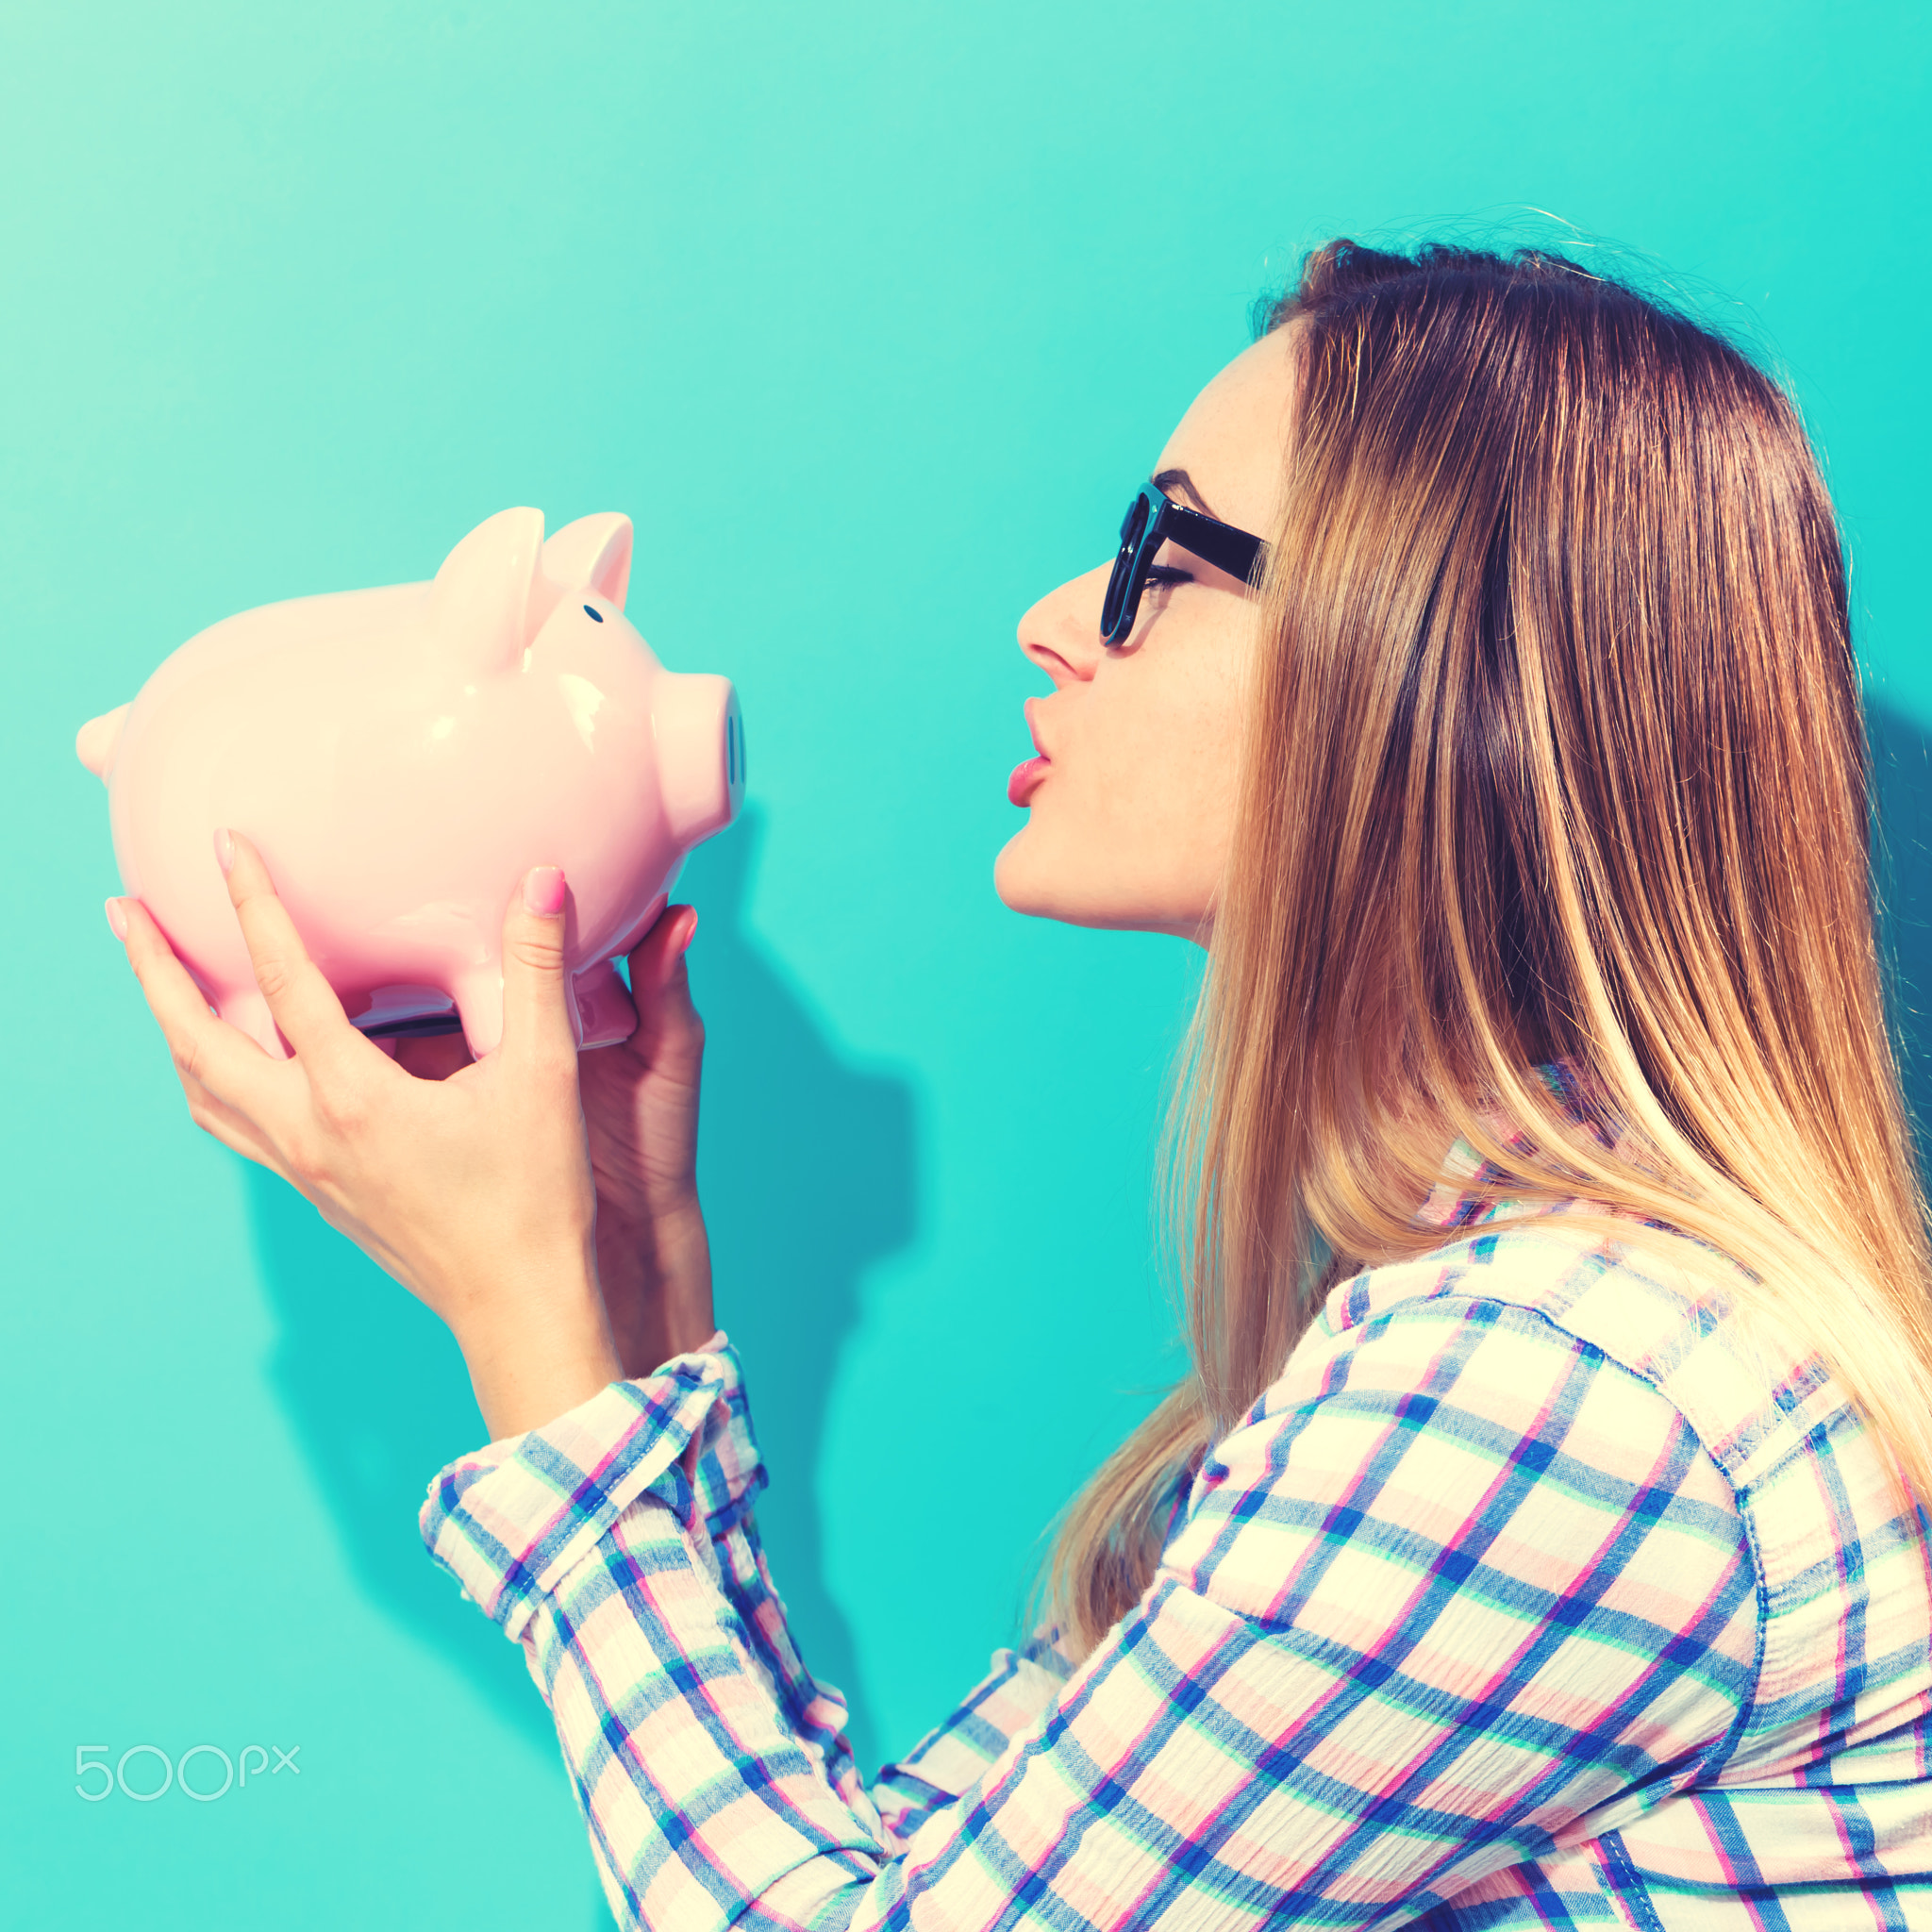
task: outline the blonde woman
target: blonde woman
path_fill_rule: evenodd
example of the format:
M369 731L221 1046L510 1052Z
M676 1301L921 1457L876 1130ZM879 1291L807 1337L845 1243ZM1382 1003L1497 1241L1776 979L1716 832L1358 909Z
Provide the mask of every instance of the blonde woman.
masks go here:
M1866 751L1834 514L1792 407L1745 358L1688 320L1547 255L1370 251L1341 241L1316 252L1255 343L1202 391L1129 511L1119 557L1029 610L1019 640L1054 686L1027 708L1038 753L1011 780L1030 817L997 865L1006 903L1034 915L1189 936L1209 958L1172 1136L1195 1368L1068 1510L1052 1570L1053 1620L900 1764L864 1779L841 1738L842 1707L791 1644L750 1508L763 1481L737 1357L714 1326L692 1164L701 1038L681 958L693 915L670 911L630 961L644 1020L631 1043L575 1059L558 975L564 881L545 867L507 913L505 1043L483 1064L424 1042L398 1067L347 1024L244 837L218 841L264 991L297 1057L279 1063L211 1018L144 911L112 906L201 1125L298 1186L455 1328L493 1441L440 1474L422 1516L432 1553L524 1650L556 1718L612 1909L625 1925L875 1927L1829 1927L1932 1925L1926 1498L1932 1496L1932 1256L1887 1031L1867 857Z

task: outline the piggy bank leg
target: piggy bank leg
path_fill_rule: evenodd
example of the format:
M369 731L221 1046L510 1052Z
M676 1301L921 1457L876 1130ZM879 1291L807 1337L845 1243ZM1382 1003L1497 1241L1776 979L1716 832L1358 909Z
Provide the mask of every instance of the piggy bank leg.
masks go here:
M251 1037L273 1058L283 1060L291 1056L282 1041L267 1003L257 987L220 992L214 1002L218 1017Z
M637 1024L635 1008L612 961L606 960L565 980L565 991L580 1049L616 1043L629 1037ZM472 1055L479 1060L501 1044L504 987L500 971L488 967L459 977L451 990Z
M465 1039L474 1058L480 1060L500 1046L503 1027L503 978L500 965L494 960L458 976L449 990L457 1007Z
M573 1004L575 1024L580 1051L620 1042L631 1036L638 1023L635 1007L612 959L606 959L575 974L567 983Z

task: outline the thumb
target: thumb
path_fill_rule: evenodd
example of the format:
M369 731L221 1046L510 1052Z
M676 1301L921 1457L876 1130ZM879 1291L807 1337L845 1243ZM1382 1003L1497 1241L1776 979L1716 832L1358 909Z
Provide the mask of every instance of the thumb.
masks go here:
M686 954L697 924L697 910L686 905L668 907L629 957L631 989L638 1016L637 1030L626 1044L651 1067L679 1077L694 1077L704 1044L703 1025L692 1002Z
M545 1058L555 1055L575 1056L576 1041L568 1005L564 960L567 889L561 867L538 865L526 874L506 912L502 950L504 984L503 1049L521 1058Z

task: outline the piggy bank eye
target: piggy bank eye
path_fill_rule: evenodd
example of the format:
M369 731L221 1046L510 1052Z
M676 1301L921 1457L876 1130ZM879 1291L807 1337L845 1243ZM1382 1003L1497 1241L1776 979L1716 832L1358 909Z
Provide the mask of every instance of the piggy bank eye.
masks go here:
M585 613L600 625L604 620L601 614L594 608L587 604L583 607Z

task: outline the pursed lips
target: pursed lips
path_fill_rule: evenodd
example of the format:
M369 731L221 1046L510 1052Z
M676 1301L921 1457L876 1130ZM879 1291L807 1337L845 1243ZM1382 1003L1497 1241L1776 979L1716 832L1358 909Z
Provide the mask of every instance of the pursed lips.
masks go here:
M1035 746L1036 756L1016 766L1009 776L1008 790L1009 801L1016 806L1024 807L1047 773L1051 761L1041 741L1033 712L1034 700L1029 698L1023 708L1029 734Z

